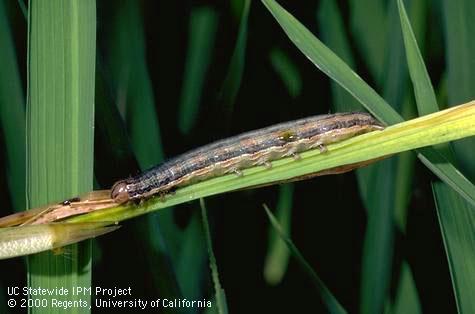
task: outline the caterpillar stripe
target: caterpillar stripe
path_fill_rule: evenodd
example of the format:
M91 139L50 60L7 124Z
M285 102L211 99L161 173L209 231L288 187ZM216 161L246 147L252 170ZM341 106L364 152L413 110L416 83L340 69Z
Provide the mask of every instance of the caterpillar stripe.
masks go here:
M161 194L165 194L177 188L233 172L239 175L241 170L259 165L270 167L272 161L291 156L298 159L299 153L317 148L324 152L328 144L339 142L358 135L385 128L377 120L367 113L337 113L335 114L320 115L283 123L249 132L215 142L190 151L163 163L136 176L116 182L112 187L111 196L116 202L120 203L132 200L138 200Z

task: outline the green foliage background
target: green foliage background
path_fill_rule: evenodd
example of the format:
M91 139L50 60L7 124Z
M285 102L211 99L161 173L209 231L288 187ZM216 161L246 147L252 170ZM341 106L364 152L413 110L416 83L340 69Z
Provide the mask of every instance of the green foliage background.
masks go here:
M474 313L475 280L474 209L408 152L353 173L324 177L288 185L236 192L207 198L206 204L219 278L227 297L217 294L221 304L225 301L230 312L339 312L338 302L347 312L378 313L385 311L397 313ZM95 96L94 175L97 188L108 188L118 179L133 175L175 155L208 142L275 123L326 112L362 110L359 102L322 72L338 81L338 73L327 69L309 40L302 41L291 28L299 26L273 1L167 1L101 0L96 2L96 64L78 62L75 66L95 67ZM475 99L475 39L470 31L475 12L475 3L470 0L443 1L405 0L406 16L399 1L387 0L312 1L282 1L278 2L376 90L405 120ZM119 231L94 241L92 264L92 285L107 287L131 287L135 298L150 300L159 298L215 299L208 263L207 245L197 201L128 221ZM31 0L22 13L21 2L0 0L0 152L1 216L25 207L25 101L32 55L26 13L39 0ZM6 287L26 285L26 267L23 259L0 261L0 313L22 313L21 309L11 309L5 306ZM475 180L474 139L470 138L437 148L471 181ZM283 233L298 247L298 260L292 259L267 219L262 203L275 210ZM69 121L54 115L45 115L47 126ZM50 55L42 66L55 68L54 55ZM64 92L51 86L53 97ZM189 309L175 309L169 312L193 312ZM38 84L53 77L36 78ZM37 146L48 151L51 147L46 144Z

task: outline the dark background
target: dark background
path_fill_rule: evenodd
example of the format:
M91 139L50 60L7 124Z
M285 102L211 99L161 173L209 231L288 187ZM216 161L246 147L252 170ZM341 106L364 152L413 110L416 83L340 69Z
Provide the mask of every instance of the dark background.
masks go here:
M259 1L253 1L250 12L245 67L241 85L232 115L227 116L217 95L225 76L234 47L239 24L227 1L141 1L146 45L146 60L155 97L164 153L169 158L195 147L245 131L311 115L331 112L331 92L328 78L315 67L289 40L271 15ZM231 313L264 312L326 312L318 293L307 276L292 257L284 280L273 288L263 280L263 264L267 249L268 220L262 207L262 202L275 209L278 193L278 186L212 196L206 200L213 234L213 242L221 281ZM354 172L335 176L328 176L296 183L292 214L292 238L319 276L350 313L357 312L359 307L361 259L366 220L366 213L360 198ZM424 312L449 313L455 310L449 273L429 183L433 176L417 161L406 234L396 233L392 295L393 295L402 258L406 258L411 266ZM144 217L125 223L119 231L98 239L99 258L95 260L93 271L93 285L109 287L132 287L134 297L151 300L160 296L162 292L150 281L147 260L134 226ZM218 10L219 20L211 64L208 70L195 126L187 136L177 129L178 102L182 85L188 38L188 20L191 9L207 4ZM108 61L108 31L116 8L124 1L100 0L98 4L98 57L97 76L102 82L98 89L101 96L96 106L108 106L116 102L113 78ZM139 169L132 153L125 155L107 147L101 134L96 134L96 178L100 188L108 188L115 180L137 173ZM282 49L298 69L303 83L301 93L296 97L291 97L269 61L269 51L276 47ZM8 5L22 77L26 82L26 21L13 0ZM316 14L319 1L278 1L283 6L318 36ZM0 261L0 274L3 286L25 286L24 258ZM174 207L173 213L176 224L184 229L199 210L198 201ZM443 60L440 52L430 49L429 72L437 81ZM201 270L202 296L209 299L212 289L208 267L206 263ZM358 72L367 83L373 84L363 57L354 49ZM338 1L348 30L348 4L344 1ZM9 197L7 189L0 189L2 202L8 209ZM0 185L6 187L4 171L0 177ZM428 33L427 45L433 44ZM107 118L95 117L98 122ZM102 132L98 125L95 132ZM127 131L124 125L120 133Z

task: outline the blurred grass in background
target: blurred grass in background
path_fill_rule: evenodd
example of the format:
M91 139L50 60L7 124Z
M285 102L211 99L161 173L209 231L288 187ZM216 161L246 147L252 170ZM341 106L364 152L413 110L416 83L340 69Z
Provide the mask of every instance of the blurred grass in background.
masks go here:
M206 200L220 280L231 312L327 311L324 302L317 301L311 280L290 257L277 236L267 237L272 230L260 204L265 203L276 210L281 224L321 279L347 312L380 313L456 312L469 313L475 311L472 295L475 288L473 228L475 224L472 205L467 204L423 166L411 151L356 172L295 183L292 188L271 187L216 196ZM361 104L321 72L294 46L262 3L243 0L215 1L107 1L97 2L97 50L94 175L101 188L108 188L115 180L132 175L165 159L220 138L279 122L320 113L361 110ZM475 4L471 0L441 1L404 1L407 19L396 1L375 0L355 1L320 0L303 2L283 1L278 2L371 85L405 120L475 98L475 40L470 32L470 23L475 15ZM92 276L94 284L107 287L131 285L134 298L174 297L192 299L213 299L214 293L206 259L206 244L197 204L193 202L128 222L117 232L98 241ZM2 189L0 196L8 206L1 209L2 216L10 208L23 209L25 193L25 98L27 70L26 45L26 22L16 1L0 1L0 66L0 142L5 148L0 151ZM474 181L473 138L455 144L453 158L464 174ZM61 109L68 85L92 83L67 79L57 85L53 74L36 80ZM0 262L0 287L25 284L21 259ZM59 36L49 38L51 52L46 59L35 59L38 65L61 76L68 72L61 68L57 51ZM72 119L32 114L51 127ZM57 146L61 141L54 136L67 136L65 131L54 131L45 139ZM77 151L69 150L70 158L79 158ZM0 305L0 312L18 312ZM39 149L47 148L44 143L34 140ZM31 160L42 168L40 156ZM30 61L39 56L30 50ZM54 178L48 185L63 184ZM50 32L59 29L59 25L52 25ZM80 51L71 46L72 56ZM54 169L65 166L56 161ZM440 147L443 154L452 150Z

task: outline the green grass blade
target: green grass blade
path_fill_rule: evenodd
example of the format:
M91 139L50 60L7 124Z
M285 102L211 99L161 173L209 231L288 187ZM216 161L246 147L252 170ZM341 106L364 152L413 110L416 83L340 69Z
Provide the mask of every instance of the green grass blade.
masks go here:
M209 263L213 282L215 291L215 297L217 308L217 312L220 314L224 314L228 313L228 309L227 305L225 292L220 283L219 278L219 274L215 256L213 251L211 235L209 224L207 216L205 204L203 199L200 199L200 203L202 219L203 227L205 235L207 245L207 249L209 258Z
M351 68L355 68L355 64L348 38L345 33L343 20L335 0L322 0L320 4L317 17L319 23L322 39L328 47L341 57L344 62ZM332 105L336 112L357 111L363 110L362 105L346 90L334 81L331 81L332 95L333 100ZM370 185L367 182L370 177L374 177L371 173L372 166L366 168L357 170L358 185L363 202L366 208L368 203L367 198L369 194L367 187Z
M319 28L321 32L322 41L331 49L351 68L355 69L355 63L345 31L343 20L335 0L321 0L317 15L317 19L319 23ZM344 89L336 83L332 81L331 83L333 103L336 112L342 112L363 110L361 104Z
M391 172L381 172L388 170L377 165L373 165L357 170L358 185L362 196L363 202L368 210L369 221L365 237L364 248L365 252L363 269L368 270L362 273L362 284L365 296L365 305L376 301L380 304L386 300L384 291L387 291L388 278L390 268L385 264L391 263L392 250L384 250L385 243L391 245L393 241L393 235L391 231L393 227L392 215L390 207L399 208L406 207L407 203L398 206L395 199L393 205L388 202L378 209L378 203L382 203L384 199L377 200L373 195L395 194L388 187L401 191L410 175L403 176L410 165L405 164L401 166L401 162L406 160L414 154L404 154L398 156L397 168L404 171L398 171L393 187L388 175L395 176ZM350 46L344 28L342 17L334 0L323 0L320 5L318 13L318 18L323 41L351 67L354 68L354 62ZM352 111L361 110L361 105L342 88L332 81L333 104L337 111ZM378 187L377 180L382 177L378 173L384 173L386 185ZM374 269L381 269L381 264L383 264L385 276L380 278L381 273L375 273ZM374 236L375 232L379 232L380 227L385 237ZM378 298L370 292L376 290L384 293L378 293ZM389 166L394 166L394 161L385 163ZM381 215L381 207L387 216ZM377 248L381 248L377 254L373 254ZM377 224L384 220L384 225ZM396 195L407 195L407 192ZM379 218L374 216L379 213ZM373 70L377 69L374 64Z
M408 313L415 314L422 313L422 309L419 298L416 285L414 281L412 272L408 263L404 261L401 268L401 274L399 278L398 288L392 308L391 313L400 314L404 314Z
M321 70L343 87L359 101L374 115L382 121L390 125L402 121L402 117L393 109L388 105L384 99L380 96L365 82L345 63L320 41L297 20L273 0L262 0L290 38L299 49ZM418 151L419 157L434 173L471 202L475 204L475 186L468 180L454 167L447 164L440 165L440 159L433 160L435 153L432 148L427 148Z
M6 13L4 1L0 1L0 48L0 67L2 70L0 76L0 126L4 135L6 159L6 171L9 189L14 209L17 211L25 209L25 174L25 105L20 76L15 53L15 47L13 41L8 19Z
M437 208L437 212L448 260L458 311L460 313L475 313L475 300L473 297L475 293L475 229L474 225L475 219L475 206L471 205L441 182L437 182L433 184L434 196L436 200Z
M412 181L415 164L415 155L411 153L404 153L399 156L396 177L396 188L395 193L397 196L395 202L395 221L400 231L405 232L406 228L406 219L408 207L412 194L413 189L413 185ZM407 87L407 64L402 59L403 52L400 52L405 49L403 32L401 30L400 16L398 12L396 3L391 2L391 17L393 32L397 32L398 42L398 50L400 51L398 67L404 68L404 82L400 85L403 90L403 98L399 100L402 104L401 113L404 118L415 117L415 105L413 99L413 95ZM425 26L428 13L427 8L428 4L426 0L412 1L411 0L408 11L414 26L414 34L418 39L419 37L422 43L425 35ZM406 275L403 267L401 270L400 284L405 284L407 281L412 280L411 275ZM417 300L419 296L415 295L409 298L406 293L404 299L413 300ZM408 304L409 308L415 304Z
M404 102L406 94L408 93L407 84L408 86L408 74L406 62L404 55L404 46L397 7L397 3L393 1L388 3L387 12L387 37L392 39L387 42L387 46L384 65L383 64L384 69L382 70L383 76L380 82L383 97L389 105L398 112L403 112L402 104L410 105L410 102Z
M28 17L28 9L26 7L24 0L17 0L18 2L18 4L23 15L25 19L26 21Z
M182 133L187 134L191 131L197 119L201 98L205 85L206 77L213 53L216 33L218 25L218 13L210 6L192 8L189 24L188 44L184 74L178 110L178 127ZM201 296L200 276L206 259L200 237L202 232L198 215L194 215L186 229L182 234L183 241L179 245L179 251L175 259L178 279L184 296L197 299ZM231 70L237 70L232 74L234 80L239 73L240 52L236 52L236 63L229 66L237 66ZM245 32L242 38L245 44ZM167 221L171 222L170 216ZM245 45L240 48L245 49Z
M475 18L475 1L469 0L460 0L456 1L442 1L442 10L445 32L446 62L447 66L448 98L449 107L460 101L475 99L475 63L474 59L475 47L475 40L473 40L473 27L472 22ZM473 153L475 150L475 138L470 138L454 144L457 159L462 169L472 181L475 180L475 164L473 158Z
M473 213L475 205L467 203L441 183L434 183L433 186L439 219L447 255L457 307L459 313L471 313L475 311L475 304L473 298L475 283L475 260L474 251L475 217ZM448 72L447 77L447 89L449 105L461 99L467 99L474 98L475 74L475 65L473 61L473 54L475 50L475 46L471 32L471 21L475 15L475 2L463 1L442 2L445 25L446 59ZM468 173L470 178L475 178L475 164L473 160L473 152L475 148L475 140L471 138L454 144L456 156L461 165L461 169Z
M349 41L345 33L342 17L334 0L321 0L317 16L319 23L322 39L324 43L344 60L351 68L355 68L355 64L350 47ZM331 82L333 103L336 112L355 111L363 110L361 104L344 89L334 82ZM400 191L405 188L410 190L410 185L406 184L411 175L414 162L413 154L409 153L400 155L398 168L401 167L398 172L396 188ZM364 204L368 207L367 197L369 193L367 188L369 185L367 181L369 177L375 177L371 174L373 166L371 166L357 170L358 185ZM405 197L406 201L401 200L400 204L396 204L396 220L403 231L405 223L405 210L398 210L406 207L408 197ZM408 195L408 192L397 194L402 196L396 200L401 199L404 195Z
M96 28L96 4L94 0L56 1L34 1L30 1L28 25L29 31L28 56L27 158L28 162L27 179L29 206L37 206L92 190L93 180L93 122ZM56 256L49 252L31 256L28 260L28 286L47 288L63 287L67 288L80 286L91 287L91 276L90 241L80 245L73 245L68 256ZM70 294L64 297L55 295L48 297L68 301L85 301L89 306L90 296L74 296ZM39 313L62 313L64 309L51 307L29 308L30 312ZM69 309L77 313L89 313L89 307ZM35 299L43 299L47 296L31 296Z
M291 97L295 98L300 95L303 85L301 76L299 70L293 62L282 49L275 48L270 51L270 61L272 66L279 76L281 80L284 84Z
M248 20L251 3L251 0L244 0L239 28L239 31L234 49L225 79L221 88L220 97L226 107L226 112L232 112L237 95L240 87L245 65L245 58L247 42L248 26Z
M448 94L447 87L447 74L445 71L441 76L440 80L436 89L436 93L437 99L438 104L442 104L444 106L440 107L446 109L447 105Z
M301 153L301 157L297 162L292 158L285 158L272 162L271 170L261 166L253 167L242 171L242 176L238 177L234 174L225 175L178 189L173 195L168 195L165 199L153 198L138 205L130 203L68 219L68 221L121 221L156 210L208 196L214 195L240 189L273 184L287 180L344 165L362 162L376 158L426 146L434 145L468 136L475 136L475 101L468 104L435 113L389 127L382 131L373 132L362 135L335 144L327 145L328 152L322 154L318 149ZM466 195L466 199L472 199L475 193ZM442 155L430 156L437 157L444 161ZM438 165L442 168L446 165Z
M270 221L272 226L281 239L285 242L289 250L296 259L304 271L305 271L312 281L320 295L330 314L331 313L347 313L346 311L331 292L326 286L313 269L296 246L295 246L290 238L269 209L265 204L264 208Z
M414 34L402 0L398 0L397 4L398 4L400 18L406 52L406 56L410 74L414 89L416 101L418 107L419 115L424 115L435 112L439 110L434 90L429 76L417 44L416 39Z
M135 171L139 171L139 167L135 155L132 150L131 145L124 122L118 109L111 96L112 85L106 79L106 75L104 69L104 58L98 51L97 60L98 70L96 75L95 112L95 155L102 157L94 159L94 173L101 186L111 186L115 180L127 175L129 170Z
M403 217L407 209L407 201L410 197L411 190L405 187L410 186L412 177L410 176L411 164L405 164L406 160L413 161L413 159L401 159L404 155L399 155L391 159L361 170L366 174L364 183L368 193L364 198L368 216L363 248L360 311L364 313L381 313L388 303L388 294L391 281L394 238L395 227L394 218L397 212ZM413 103L405 101L407 92L407 68L403 57L404 49L396 3L389 1L387 11L387 28L388 37L392 39L387 43L384 68L382 71L384 79L380 82L384 98L391 106L399 111L406 110ZM404 220L400 225L405 225Z
M268 236L269 241L268 248L264 264L264 279L271 285L276 285L281 282L287 270L290 254L285 243L275 231L275 229L269 227ZM291 184L285 184L280 186L279 193L279 198L277 202L276 215L282 230L287 237L290 237L291 229L291 225L293 194L294 186Z
M190 17L189 38L183 83L179 105L178 118L178 125L182 133L187 134L191 129L196 121L206 74L211 60L218 23L218 14L210 7L205 6L193 9Z
M457 1L442 1L442 11L444 15L445 38L446 50L446 59L448 67L448 78L449 104L453 105L458 102L474 99L474 92L473 88L475 80L473 53L475 50L475 43L472 32L472 22L475 15L475 3L470 0L459 0Z
M108 223L55 223L51 224L28 225L0 228L0 259L8 258L41 252L48 250L58 249L72 243L75 243L111 232L119 228L120 226L111 225Z
M365 60L374 79L378 83L382 81L386 54L388 47L388 43L387 24L385 2L381 0L350 0L351 27L352 33L356 40L356 44L362 56L365 56Z
M471 204L475 204L475 192L473 184L468 179L462 175L456 176L453 175L454 172L459 172L447 158L436 150L429 147L425 147L417 150L418 156L422 163L453 189L457 192Z
M416 155L411 152L404 152L399 155L398 158L397 172L395 178L395 188L394 192L396 195L394 207L394 222L401 232L405 233L406 229L409 206L413 192L413 182Z
M402 121L402 119L396 111L389 106L383 98L379 95L365 82L344 62L318 39L296 19L276 2L273 0L261 0L266 6L294 44L301 50L303 54L323 72L345 89L376 117L380 120L388 124L394 124Z
M145 38L139 1L127 0L116 6L115 19L113 24L109 57L117 87L117 97L119 104L119 108L124 107L124 114L131 145L142 170L150 168L163 160L163 153L152 85L147 68Z
M164 158L159 124L156 111L152 83L147 69L145 37L140 2L132 0L122 1L114 7L115 18L111 32L111 45L109 53L109 58L116 82L118 105L125 108L124 116L131 145L141 169L145 170L161 162ZM175 297L180 294L173 269L170 262L170 255L167 245L176 234L172 232L165 233L164 230L176 231L174 225L161 228L166 222L160 218L164 215L171 215L170 211L154 215L150 215L132 223L137 236L133 237L134 245L147 257L145 262L155 287L160 290L162 297Z
M366 182L371 185L367 187L368 191L372 191L367 198L367 223L363 247L362 262L360 309L360 313L381 313L384 307L389 289L392 265L394 234L394 228L393 219L395 200L395 174L397 163L397 158L392 158L375 164Z
M206 249L202 226L201 217L197 211L191 218L191 220L186 228L182 233L182 242L180 245L178 255L174 260L177 277L183 296L189 299L199 299L203 294L202 279L203 281L203 270L206 269L207 259Z

